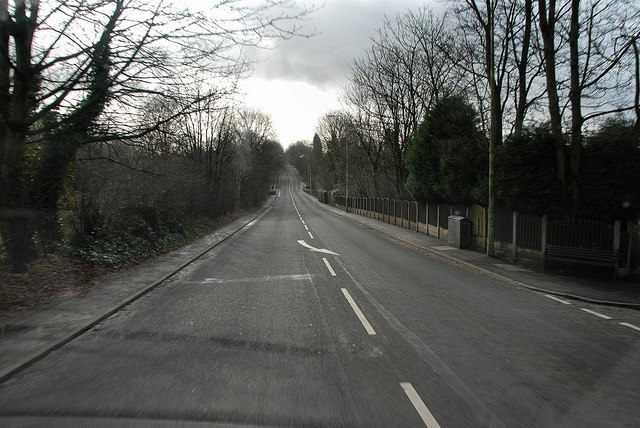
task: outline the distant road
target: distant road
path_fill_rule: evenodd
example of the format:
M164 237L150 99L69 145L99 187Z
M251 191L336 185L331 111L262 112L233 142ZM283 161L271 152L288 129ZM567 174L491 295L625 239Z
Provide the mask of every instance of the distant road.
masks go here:
M569 309L560 301L505 284L412 249L377 232L326 211L301 193L297 176L289 169L282 177L277 199L262 217L160 287L0 386L0 424L5 425L146 426L226 423L232 426L367 427L495 427L550 426L605 427L638 426L640 415L640 335L613 327L594 313Z

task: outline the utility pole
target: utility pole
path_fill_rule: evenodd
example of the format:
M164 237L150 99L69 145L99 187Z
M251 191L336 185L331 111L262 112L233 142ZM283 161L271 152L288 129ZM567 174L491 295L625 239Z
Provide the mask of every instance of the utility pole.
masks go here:
M309 186L310 192L312 189L311 175L310 162L310 157L307 157L308 174L309 178Z
M311 178L310 161L310 157L303 154L298 157L302 159L306 158L307 160L308 177L309 179L308 184L307 182L310 192L312 189Z

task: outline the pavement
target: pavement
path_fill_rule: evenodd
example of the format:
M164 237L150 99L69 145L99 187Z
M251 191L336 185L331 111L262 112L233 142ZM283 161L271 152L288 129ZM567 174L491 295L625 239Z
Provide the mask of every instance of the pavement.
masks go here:
M622 279L615 281L593 277L564 275L552 272L540 270L530 266L522 266L476 251L451 247L444 241L431 236L358 214L347 212L335 207L319 202L314 196L304 193L313 202L336 215L346 218L375 230L404 243L433 255L517 286L536 291L580 301L601 305L622 307L640 310L640 284Z
M32 310L27 310L13 316L0 319L0 382L44 357L82 334L150 291L244 228L251 224L268 210L274 198L270 197L264 206L254 212L232 222L212 233L187 245L163 255L148 260L130 269L111 275L99 282L88 291Z

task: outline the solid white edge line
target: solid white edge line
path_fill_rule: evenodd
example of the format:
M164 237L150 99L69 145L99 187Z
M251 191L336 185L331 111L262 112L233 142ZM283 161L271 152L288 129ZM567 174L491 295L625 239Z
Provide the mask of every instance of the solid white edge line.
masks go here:
M430 428L440 428L439 424L434 417L420 397L410 382L401 382L400 385L427 427Z
M327 268L332 276L336 276L336 274L334 270L331 266L329 262L326 258L322 258Z
M543 295L551 299L566 305L571 305L571 303L567 301L560 299L554 296L547 294L545 294Z
M314 239L313 234L312 236L311 232L308 232L309 235L311 239Z
M344 295L355 313L361 322L365 329L369 335L376 335L375 331L362 312L354 300L346 289L342 288L341 290Z
M628 327L635 330L640 331L640 327L634 325L629 323L624 322L620 322L621 325Z
M604 319L609 320L613 318L595 311L590 310L585 308L580 308L580 310L591 314L601 318Z

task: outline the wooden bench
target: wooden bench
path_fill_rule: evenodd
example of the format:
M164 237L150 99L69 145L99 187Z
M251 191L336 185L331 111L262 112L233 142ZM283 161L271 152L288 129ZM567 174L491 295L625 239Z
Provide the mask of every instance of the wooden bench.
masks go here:
M545 266L548 259L572 263L585 264L599 266L609 266L613 267L613 279L615 280L617 276L618 264L618 252L614 250L604 250L551 245L547 245L545 251Z

